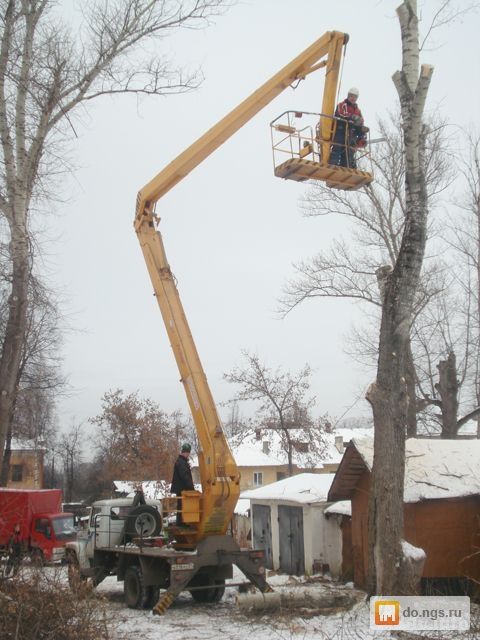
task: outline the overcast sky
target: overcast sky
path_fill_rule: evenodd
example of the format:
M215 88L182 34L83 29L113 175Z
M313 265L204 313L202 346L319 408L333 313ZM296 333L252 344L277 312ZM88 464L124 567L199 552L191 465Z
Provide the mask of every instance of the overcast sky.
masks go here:
M65 311L74 330L66 336L64 368L74 393L58 405L61 428L100 413L100 398L109 388L136 391L157 401L166 411L188 408L133 225L136 192L175 157L254 90L329 29L350 33L341 87L342 98L351 84L360 88L359 103L375 138L375 119L395 107L396 95L390 75L401 66L400 32L394 9L400 0L343 0L339 2L310 0L244 0L204 31L186 31L158 45L175 54L178 63L202 67L206 78L198 92L165 98L104 98L89 106L71 152L79 169L64 185L69 199L58 207L51 234L59 240L50 247L47 264L66 295ZM362 393L374 374L359 369L343 351L344 339L359 310L351 302L320 299L308 302L281 320L275 311L284 281L293 275L292 263L307 258L348 232L344 221L332 218L305 219L299 209L299 202L308 187L273 177L269 122L287 108L320 112L324 77L320 71L310 77L295 91L287 89L160 201L158 207L166 249L200 356L217 403L228 399L234 390L222 380L222 374L241 362L241 349L256 351L271 365L295 371L308 362L315 371L312 390L317 396L317 414L342 415ZM422 54L422 61L436 66L427 106L460 126L478 122L479 14L472 15L434 34L435 48ZM366 413L365 401L358 402L349 415ZM440 3L430 0L426 3L431 10Z

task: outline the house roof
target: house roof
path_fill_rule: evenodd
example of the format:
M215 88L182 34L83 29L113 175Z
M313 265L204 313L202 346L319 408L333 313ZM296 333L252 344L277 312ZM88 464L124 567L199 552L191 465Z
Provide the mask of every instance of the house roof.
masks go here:
M11 444L11 448L12 452L19 452L17 451L30 452L32 451L37 452L44 452L46 449L45 444L42 440L36 443L34 440L18 439L12 438Z
M242 492L241 499L247 498L253 500L279 500L307 504L319 502L325 502L334 476L334 474L322 474L302 473L253 490Z
M170 494L170 483L163 481L114 481L113 483L116 491L127 494L127 496L133 495L136 486L141 484L146 499L160 499Z
M266 454L262 449L247 443L243 443L231 447L232 454L238 467L246 467L250 466L254 467L277 466L284 466L285 462L283 461L273 453ZM198 457L191 457L191 464L193 468L198 466ZM260 447L263 445L260 442Z
M247 516L250 508L250 500L248 499L244 499L240 498L237 502L234 512L236 515L240 515Z
M462 497L480 494L480 475L478 471L480 463L480 440L451 440L436 438L411 438L406 440L406 457L404 495L404 502L411 503L432 499ZM362 474L366 471L371 471L373 460L373 438L353 439L346 451L337 471L329 493L329 500L351 499L355 487Z
M229 443L234 459L239 467L251 467L284 466L288 464L288 456L281 444L281 437L279 432L271 429L261 429L262 437L257 439L255 432L241 435ZM372 427L363 427L361 428L340 428L331 433L324 433L325 445L319 455L315 455L311 452L293 451L293 464L298 468L310 468L322 469L325 464L339 464L343 455L343 450L339 451L335 444L335 438L341 436L344 445L354 438L372 436ZM290 431L293 439L298 441L307 440L303 429L291 429ZM191 467L198 467L198 456L190 456ZM263 450L264 442L268 442L270 450L268 454Z
M327 515L333 514L338 515L351 516L351 500L344 500L340 501L334 503L328 507L324 511L324 515L329 516Z

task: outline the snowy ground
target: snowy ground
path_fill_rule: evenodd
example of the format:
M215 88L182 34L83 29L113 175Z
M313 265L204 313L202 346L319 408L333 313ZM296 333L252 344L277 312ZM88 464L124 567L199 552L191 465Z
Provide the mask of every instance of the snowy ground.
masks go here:
M464 633L455 632L403 633L369 631L369 608L364 594L347 586L343 587L330 582L318 581L308 582L284 575L273 575L268 577L268 582L276 592L293 593L303 590L325 593L332 589L345 591L357 596L357 603L350 611L332 611L325 615L318 615L309 611L299 613L281 609L265 613L241 612L236 603L237 587L227 588L222 602L214 604L196 604L188 593L181 594L162 617L154 616L150 610L129 610L124 604L123 584L112 577L105 579L94 592L101 601L104 616L109 622L112 640L243 640L249 639L262 640L480 640L480 608L472 605L472 619L475 629ZM66 569L44 568L46 578L58 580L66 586L67 580ZM235 568L233 582L244 581L244 575ZM25 566L23 570L28 573L31 569Z
M130 610L123 604L123 586L113 578L108 578L96 589L107 601L109 609L115 610L115 617L118 623L114 638L118 640L137 638L144 640L156 640L160 638L170 640L183 640L187 638L203 640L244 640L250 637L260 640L367 640L375 638L387 640L394 637L387 633L369 632L368 609L366 604L360 603L352 611L333 614L326 616L294 616L290 613L277 611L266 614L242 613L235 603L236 588L227 589L224 597L220 603L210 605L206 604L196 604L189 594L181 594L162 617L153 616L150 611ZM288 576L274 576L268 580L275 590L292 591L300 588L317 589L326 589L321 583L311 584L306 587L290 582ZM243 578L242 574L234 576L235 582Z
M369 608L365 600L361 601L350 610L326 615L296 615L282 610L262 614L241 612L235 603L237 588L227 588L222 602L215 604L196 604L189 594L181 594L162 617L154 616L151 611L131 610L125 607L123 600L123 585L110 577L96 589L105 599L110 611L118 622L112 639L117 640L138 639L147 640L244 640L251 638L257 640L450 640L480 640L478 628L467 633L451 632L430 632L426 635L369 631ZM293 592L299 589L326 590L332 585L320 582L308 584L297 583L295 578L283 575L269 577L268 581L276 591ZM234 575L233 581L242 581L243 575L239 572Z

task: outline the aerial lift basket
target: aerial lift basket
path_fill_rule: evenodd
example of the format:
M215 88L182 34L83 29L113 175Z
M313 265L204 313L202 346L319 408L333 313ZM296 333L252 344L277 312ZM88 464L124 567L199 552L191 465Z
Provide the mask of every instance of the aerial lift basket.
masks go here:
M329 161L332 150L338 144L332 141L337 119L322 114L294 111L287 111L271 122L272 146L275 176L300 182L307 180L317 180L325 182L328 187L345 190L356 190L371 183L374 179L372 171L365 170L371 166L368 140L365 147L359 148L341 144L346 166L332 165Z

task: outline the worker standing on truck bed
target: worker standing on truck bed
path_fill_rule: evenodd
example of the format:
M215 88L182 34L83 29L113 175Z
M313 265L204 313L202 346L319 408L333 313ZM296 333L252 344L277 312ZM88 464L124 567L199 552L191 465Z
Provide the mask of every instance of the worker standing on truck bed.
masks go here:
M146 504L146 502L144 494L143 487L141 483L139 483L135 485L135 495L133 501L133 506L135 507Z
M191 450L191 445L188 443L184 443L181 448L181 451L174 465L173 475L171 487L171 492L178 496L181 496L183 490L193 490L194 488L191 470L188 460ZM179 527L183 525L182 514L181 515L182 502L180 498L177 502L177 510L176 523Z

